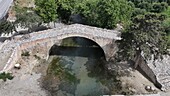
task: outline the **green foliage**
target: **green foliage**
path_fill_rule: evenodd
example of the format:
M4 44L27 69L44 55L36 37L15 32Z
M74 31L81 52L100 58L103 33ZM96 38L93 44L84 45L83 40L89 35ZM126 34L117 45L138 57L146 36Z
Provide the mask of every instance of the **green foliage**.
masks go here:
M10 74L12 73L8 73L2 72L4 73L0 73L0 79L3 79L1 80L6 81L7 79L12 80L14 77Z
M133 22L130 27L131 28L126 29L126 32L122 34L122 38L123 38L121 42L120 48L123 49L121 53L125 55L122 56L127 56L128 59L132 59L136 52L144 52L144 56L147 58L148 58L153 54L157 57L166 52L167 46L167 41L166 34L163 30L163 28L161 25L161 24L165 18L165 16L160 14L149 13L145 15L139 15L134 18L133 18L132 22Z
M143 15L147 12L146 11L145 9L135 8L132 14L132 17L134 17L138 15Z
M153 3L152 13L153 12L160 13L164 11L168 8L168 4L164 2L160 2L162 3Z
M23 13L16 14L16 18L17 18L15 22L15 25L18 26L22 27L23 28L28 28L30 30L35 27L37 26L38 27L40 23L41 25L42 20L41 19L38 15L33 12L21 12Z
M169 6L167 10L162 13L168 16L167 17L165 21L164 19L163 26L164 28L166 33L169 34L170 34L170 8Z
M130 3L125 0L84 0L56 0L54 3L54 0L50 0L50 2L45 0L36 0L35 5L36 3L36 13L42 18L45 23L48 23L52 21L55 21L57 17L64 23L69 23L70 17L73 14L79 14L88 22L84 22L88 25L96 26L99 27L112 29L118 23L126 23L129 21L132 14L133 6L134 6L133 3Z
M57 9L57 13L60 20L64 23L68 23L69 21L69 19L71 15L74 10L74 8L76 5L76 0L56 0L58 8Z
M170 48L170 34L168 34L168 44L167 45L169 50Z
M56 1L54 0L35 0L36 9L35 10L37 14L41 17L44 22L44 23L48 23L51 22L56 21L56 20L58 16L57 15L57 11L56 10L58 6L57 5Z
M0 36L3 32L5 34L9 34L13 32L15 29L14 24L12 22L5 20L1 20L0 23Z
M144 9L148 11L151 11L152 9L152 4L147 2L142 2L138 4L138 8Z
M162 12L166 10L168 6L168 1L166 0L128 0L134 3L136 8L139 8L144 9L149 12L154 12L158 13Z
M163 13L167 15L166 21L165 19L163 23L164 24L162 24L164 28L166 33L167 33L168 39L168 47L170 50L170 5L167 10L163 12Z
M28 28L28 31L31 31L32 28L37 27L42 23L42 21L40 17L36 14L35 13L33 9L25 7L20 7L20 6L16 4L14 7L15 9L16 15L16 19L14 23L15 27L18 27L19 26L23 28Z
M170 18L168 18L163 22L163 26L164 28L166 33L169 34L170 34Z
M87 1L84 1L80 4L79 5L77 9L78 9L78 14L80 14L85 18L86 24L99 27L111 29L115 27L116 24L121 22L122 23L128 22L132 14L132 9L133 11L132 5L130 4L125 0L93 0L95 1L89 0L85 0Z

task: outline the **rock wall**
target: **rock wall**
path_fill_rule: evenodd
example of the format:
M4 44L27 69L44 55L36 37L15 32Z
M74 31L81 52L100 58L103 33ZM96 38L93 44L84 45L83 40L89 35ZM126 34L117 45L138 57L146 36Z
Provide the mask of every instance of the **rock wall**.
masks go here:
M157 59L155 62L152 57L152 59L147 61L147 62L149 66L152 70L156 76L156 77L158 81L162 86L163 89L168 89L166 90L170 89L170 56L169 55L165 55L164 54L163 59Z
M139 71L140 71L151 81L159 88L165 90L166 90L170 89L170 57L169 55L165 55L164 54L163 59L160 59L154 60L152 55L152 59L150 60L145 60L142 56L138 54L135 59L135 68L139 69Z
M134 66L142 75L143 73L143 77L144 76L154 84L157 88L161 89L162 87L162 85L158 82L155 74L152 70L148 65L145 59L139 54L137 54L137 55L134 61L135 61L135 66Z

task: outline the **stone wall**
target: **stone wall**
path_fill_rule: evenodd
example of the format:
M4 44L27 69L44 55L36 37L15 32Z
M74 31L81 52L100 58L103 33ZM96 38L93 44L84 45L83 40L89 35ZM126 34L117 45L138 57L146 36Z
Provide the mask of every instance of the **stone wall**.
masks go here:
M137 55L134 61L135 61L135 66L134 67L142 74L149 80L157 87L160 89L162 88L162 86L157 80L156 76L152 70L148 65L144 58L139 54L137 54Z

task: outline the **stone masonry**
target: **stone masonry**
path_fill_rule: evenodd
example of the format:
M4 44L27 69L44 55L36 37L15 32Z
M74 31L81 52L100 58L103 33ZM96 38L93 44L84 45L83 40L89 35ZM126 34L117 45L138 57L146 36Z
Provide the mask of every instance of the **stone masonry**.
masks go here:
M106 60L109 61L114 55L116 53L117 47L115 43L116 40L121 40L120 36L120 32L113 30L108 30L100 28L92 27L84 25L76 24L72 24L74 25L67 25L61 26L56 28L32 33L24 35L20 35L13 37L13 39L12 40L8 40L3 44L0 45L0 68L1 72L10 70L17 62L18 59L21 58L21 54L23 50L26 50L32 48L36 46L41 46L44 51L45 57L48 58L49 52L49 51L54 44L59 45L61 44L62 39L70 37L83 37L91 40L97 43L103 50L105 54Z

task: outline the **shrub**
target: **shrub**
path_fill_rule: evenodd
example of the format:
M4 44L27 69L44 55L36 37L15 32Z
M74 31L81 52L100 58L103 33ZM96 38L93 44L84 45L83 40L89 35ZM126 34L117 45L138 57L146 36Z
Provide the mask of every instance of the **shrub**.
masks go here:
M21 56L30 56L30 54L27 50L26 52L22 52Z
M134 17L138 15L143 15L147 12L146 11L145 9L135 8L132 14L132 17Z
M153 3L153 7L152 12L154 12L159 13L164 11L168 8L168 4L164 2L160 2L162 3Z
M7 79L12 80L14 77L10 74L12 73L8 73L2 72L4 73L0 73L0 79L3 79L1 80L6 81Z

